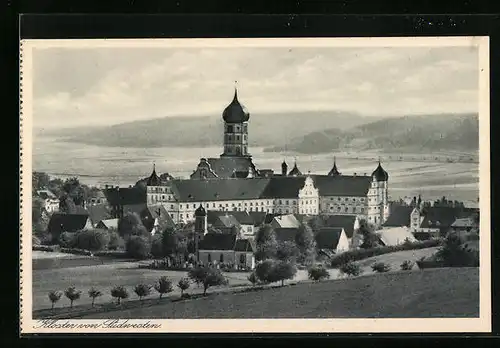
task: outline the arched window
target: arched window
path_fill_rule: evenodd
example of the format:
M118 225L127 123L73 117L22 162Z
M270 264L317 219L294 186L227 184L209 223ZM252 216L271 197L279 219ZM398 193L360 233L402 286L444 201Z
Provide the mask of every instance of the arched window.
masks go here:
M220 255L220 262L223 263L224 261L224 255L222 252Z
M211 254L208 254L208 258L207 259L209 263L212 262Z
M246 259L245 254L240 254L240 262L241 264L245 264L246 263Z

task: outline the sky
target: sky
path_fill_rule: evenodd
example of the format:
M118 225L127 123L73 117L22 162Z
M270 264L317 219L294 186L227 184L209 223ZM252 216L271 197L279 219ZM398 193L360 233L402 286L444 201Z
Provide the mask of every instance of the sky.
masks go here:
M478 112L478 50L474 47L373 47L366 48L340 47L232 47L228 48L206 47L167 47L133 48L129 47L97 48L52 48L33 48L33 108L34 126L38 128L56 128L103 125L171 116L206 116L220 117L223 110L232 100L236 81L239 99L247 108L251 114L299 111L347 111L369 116L399 116L416 114Z

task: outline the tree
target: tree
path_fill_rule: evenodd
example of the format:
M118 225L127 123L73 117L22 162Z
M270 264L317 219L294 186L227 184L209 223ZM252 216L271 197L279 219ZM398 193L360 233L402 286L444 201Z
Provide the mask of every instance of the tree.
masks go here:
M151 242L151 255L155 258L161 258L165 256L163 252L163 250L162 235L156 234L152 237Z
M327 269L321 266L312 266L308 271L308 278L313 280L316 281L320 281L324 279L329 279L330 275Z
M155 289L159 294L160 299L162 298L163 294L165 294L169 293L173 291L172 282L166 277L164 276L159 279L159 280L155 285L154 287Z
M382 262L375 262L371 267L374 272L383 273L390 271L391 267L387 264Z
M436 254L436 258L441 261L445 267L458 267L477 266L479 261L479 257L465 246L462 245L462 241L458 235L451 234L446 237L443 244L440 248Z
M271 277L270 282L279 281L281 281L281 286L283 286L284 285L284 281L288 279L293 279L293 278L297 272L297 268L294 264L283 261L277 261L273 266L271 273Z
M85 187L80 183L78 178L77 177L73 177L65 180L63 184L63 191L67 193L67 194L73 201L76 205L81 206L85 201L87 197Z
M77 248L94 251L102 250L106 248L110 241L110 236L107 230L100 229L95 229L91 230L83 230L76 233L74 244Z
M261 228L257 232L255 240L257 248L256 257L257 260L262 260L269 259L275 257L277 251L278 245L276 239L275 233L273 229L270 225L266 224Z
M141 236L131 236L126 243L126 251L127 255L135 259L146 259L150 255L151 249L151 244L148 238Z
M124 216L118 220L118 233L122 238L126 239L133 235L138 235L149 236L150 234L145 227L142 222L138 214L129 212Z
M79 299L81 295L81 291L77 290L75 290L77 289L73 286L65 290L65 295L70 301L70 308L72 308L73 304L74 301Z
M204 291L202 295L205 295L208 288L213 286L226 285L228 280L225 278L220 270L214 268L202 267L197 267L189 272L189 277L195 281L195 282L203 284Z
M190 282L188 278L181 278L178 283L177 286L181 291L181 298L183 295L185 290L187 290L190 286Z
M55 309L54 308L55 303L59 301L62 296L62 292L58 291L50 291L48 294L49 299L51 302L51 309Z
M122 299L124 299L128 298L129 295L127 289L123 286L116 286L111 289L111 295L112 297L117 299L117 304L120 305Z
M258 280L258 278L255 272L253 272L246 278L251 282L252 286L255 286L257 284Z
M378 236L374 233L373 228L373 226L369 225L366 220L365 221L364 219L360 221L358 230L356 232L357 235L362 238L362 241L360 247L364 249L368 249L376 247L379 245L379 240Z
M147 297L150 294L151 290L151 286L148 284L139 284L135 286L134 291L139 298L142 303L142 301L143 297Z
M63 181L62 180L58 178L54 178L49 181L48 188L51 192L53 192L57 197L61 197L61 196L63 193L63 188L62 190L63 185Z
M275 261L270 259L268 259L258 264L255 270L255 273L258 279L264 283L269 283L272 277L271 276L274 267Z
M45 202L39 197L32 197L32 225L33 233L40 236L45 234L47 230L48 224L50 219L45 209Z
M71 248L75 247L76 241L76 235L78 234L71 232L64 232L59 235L58 242L59 245L64 248Z
M296 244L296 243L289 241L282 241L277 243L277 248L276 257L280 260L288 262L294 262L298 256L300 252Z
M59 206L59 211L63 213L70 214L75 214L76 212L76 205L72 198L67 194L63 194L60 199Z
M345 274L349 276L357 276L361 274L363 272L362 271L359 265L355 263L351 262L346 262L348 263L345 263L340 266L339 270L341 274Z
M88 291L88 294L91 299L92 297L92 307L94 307L95 299L98 297L102 296L102 292L98 290L93 287Z
M300 260L308 264L312 264L314 262L316 254L316 243L313 231L312 231L311 227L306 224L302 224L299 228L295 238L296 243L298 248L300 252Z

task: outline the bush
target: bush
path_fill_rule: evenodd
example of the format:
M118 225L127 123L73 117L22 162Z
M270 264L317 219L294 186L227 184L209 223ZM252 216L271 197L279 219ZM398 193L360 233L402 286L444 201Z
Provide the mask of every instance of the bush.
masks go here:
M400 265L401 270L408 271L413 269L414 265L413 261L407 260Z
M53 309L56 302L58 302L62 296L62 292L58 291L50 291L48 294L49 299L51 302L51 309Z
M203 284L204 291L202 295L206 295L206 292L209 287L213 286L226 285L228 280L225 278L220 270L214 268L204 267L197 267L189 271L189 277L199 284Z
M109 233L109 237L108 250L120 250L125 248L125 243L124 239L115 231L113 230L108 232Z
M105 230L99 229L95 229L91 230L84 230L77 233L75 237L74 246L81 249L88 250L96 251L105 249L108 246L110 239L109 233Z
M370 257L377 256L393 252L408 250L415 250L428 248L433 247L440 245L440 240L428 240L423 242L405 243L394 246L388 246L378 247L367 249L356 249L347 251L341 254L339 254L333 257L330 262L331 267L338 268L346 263L351 262L362 260Z
M436 258L438 261L442 261L444 267L475 267L479 266L479 253L468 248L466 243L464 247L461 240L458 236L454 234L450 234L444 241L443 245L436 254Z
M143 236L131 236L128 240L126 244L126 249L127 255L135 259L145 259L149 257L151 250L151 245L149 239Z
M251 286L255 286L258 282L258 277L257 277L255 272L252 272L247 278L250 282L253 285Z
M391 267L387 264L382 262L377 262L372 265L372 269L374 272L383 273L390 271Z
M171 281L165 277L161 277L154 287L155 289L159 294L160 299L162 298L163 294L166 294L172 292L173 290Z
M183 295L187 295L189 294L184 294L184 291L188 289L190 286L190 282L188 278L184 278L180 279L177 285L177 286L181 291L181 298L185 296Z
M117 303L118 305L120 304L122 299L124 299L128 298L129 295L127 289L123 286L116 286L111 289L111 295L112 297L117 299Z
M330 275L327 269L322 266L312 266L308 271L308 278L313 280L316 281L320 281L324 279L329 279Z
M142 303L142 301L143 297L147 297L151 292L151 286L148 284L139 284L135 286L134 291L139 298Z
M61 247L66 248L73 248L75 245L76 233L66 232L64 232L59 235L59 238L58 243Z
M69 287L69 288L65 290L65 295L70 301L70 308L72 308L73 304L74 301L79 299L81 295L81 291L75 289L77 288L74 287Z
M345 274L349 276L357 276L361 274L363 272L362 271L359 265L352 262L348 262L340 266L339 271L340 269L341 274Z
M98 290L93 287L88 291L88 294L91 299L92 297L92 307L94 307L95 299L98 297L102 296L102 295L101 291Z

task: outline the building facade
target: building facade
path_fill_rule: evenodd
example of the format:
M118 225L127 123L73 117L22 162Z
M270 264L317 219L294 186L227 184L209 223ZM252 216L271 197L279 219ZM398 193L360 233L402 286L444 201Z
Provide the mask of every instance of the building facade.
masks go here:
M380 162L371 175L344 175L339 172L335 160L332 169L325 175L302 174L296 162L291 170L287 173L288 165L283 161L281 174L275 174L265 169L262 175L254 164L248 148L248 123L250 115L246 108L239 102L236 90L233 100L224 110L223 151L219 158L202 158L189 179L160 180L154 168L147 182L147 205L162 204L176 223L195 221L195 210L200 206L207 210L220 211L232 211L263 212L273 214L340 215L359 216L378 226L386 220L389 214L388 191L388 174L382 167Z

